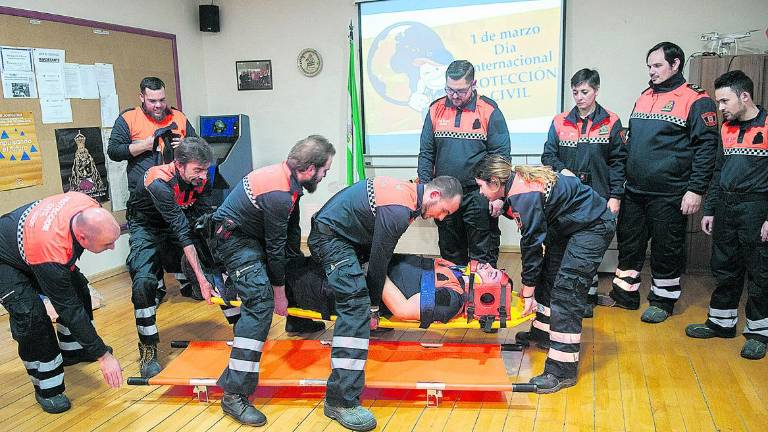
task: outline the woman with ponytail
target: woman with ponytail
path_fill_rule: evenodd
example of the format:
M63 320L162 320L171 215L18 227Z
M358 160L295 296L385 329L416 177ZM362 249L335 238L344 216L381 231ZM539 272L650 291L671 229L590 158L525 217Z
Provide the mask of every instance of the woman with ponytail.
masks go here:
M516 221L521 234L522 267L520 296L524 299L525 313L538 311L530 332L523 333L523 338L549 350L543 374L532 378L530 382L537 385L539 393L551 393L576 384L583 314L587 301L588 289L615 231L615 217L602 197L575 177L559 174L544 166L514 166L501 156L487 155L476 167L474 176L482 194L490 200L504 199L503 215ZM546 256L543 250L546 244Z

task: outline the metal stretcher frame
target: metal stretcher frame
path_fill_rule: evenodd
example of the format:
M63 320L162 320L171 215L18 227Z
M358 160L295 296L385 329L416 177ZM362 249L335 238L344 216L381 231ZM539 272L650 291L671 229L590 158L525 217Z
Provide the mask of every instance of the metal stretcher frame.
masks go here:
M501 345L456 343L446 344L423 344L416 342L382 341L372 341L369 346L368 359L366 363L366 388L427 390L427 406L438 404L444 390L466 391L521 392L536 392L536 385L510 382L501 354ZM330 372L330 343L317 340L276 340L266 342L260 364L259 386L323 387ZM167 385L194 386L200 400L207 400L207 387L214 387L218 378L228 363L231 347L227 341L192 341L188 342L173 342L172 346L186 348L183 352L173 360L155 377L148 379L136 377L128 378L128 385Z
M467 322L466 318L462 315L451 320L447 323L438 322L434 322L428 327L431 329L443 330L452 329L482 329L482 323L476 319ZM522 306L516 296L511 302L509 315L506 321L505 327L510 328L519 325L534 318L535 314L530 314L526 316L522 316ZM377 326L383 328L402 329L419 328L420 323L416 321L400 320L396 318L381 317ZM319 312L297 308L288 308L288 315L319 320L323 318ZM219 297L212 297L211 300L214 304L221 305L226 305L236 307L240 306L240 300L228 302ZM500 329L500 322L496 319L491 326L492 329ZM336 316L332 315L330 320L335 321Z

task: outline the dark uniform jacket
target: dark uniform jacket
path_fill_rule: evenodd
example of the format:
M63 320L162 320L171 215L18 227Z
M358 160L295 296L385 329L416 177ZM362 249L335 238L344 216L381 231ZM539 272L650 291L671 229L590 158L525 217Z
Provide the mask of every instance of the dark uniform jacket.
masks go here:
M721 128L722 144L719 148L715 169L710 189L704 207L704 214L709 216L713 215L721 191L736 193L754 193L765 194L768 198L768 114L765 109L759 106L759 113L754 119L743 122L739 121L725 122Z
M339 237L364 250L370 250L369 264L367 278L367 287L373 303L378 306L389 263L398 240L417 216L421 215L424 185L412 183L387 177L379 176L358 182L334 195L313 217L313 221L323 225L335 233Z
M252 171L233 189L224 202L214 214L213 219L218 222L228 219L233 221L246 236L260 240L266 253L268 277L272 285L284 285L288 251L299 251L301 230L300 225L299 200L303 193L302 187L287 164L284 162Z
M542 249L548 230L554 230L558 235L567 236L581 229L589 226L603 215L608 210L606 201L590 188L583 184L575 177L558 174L555 184L544 184L540 182L529 182L514 173L505 186L506 197L504 207L504 216L516 221L522 237L520 243L522 259L522 283L527 286L535 286L542 269L543 258Z
M687 190L701 195L706 192L712 175L718 141L716 108L713 100L701 89L685 82L681 74L677 74L659 85L653 84L641 94L630 117L627 146L628 152L626 167L626 189L632 193L667 196L682 196Z
M136 219L140 219L143 223L158 226L168 226L176 236L180 246L184 247L193 244L190 222L203 214L214 211L211 195L211 186L207 179L198 187L185 182L177 171L174 163L151 167L145 174L140 188L130 197L130 204Z
M87 209L100 207L97 201L77 191L52 196L21 207L0 217L0 261L14 267L30 276L41 290L50 300L62 323L68 327L73 335L89 355L98 358L107 352L107 347L97 333L84 307L71 284L71 272L77 270L75 264L85 249L76 240L71 227L72 219L79 213Z
M472 174L475 165L487 154L496 154L510 158L510 136L504 117L493 100L475 93L470 101L462 108L456 108L446 96L432 102L422 130L418 163L418 177L421 183L427 183L437 176L446 175L455 177L460 180L463 186L477 187Z
M151 166L164 164L160 156L164 151L162 139L159 143L159 146L155 152L148 151L135 156L130 155L129 146L134 141L144 139L154 135L156 131L170 126L175 123L176 127L172 129L173 133L179 135L183 138L187 136L197 136L193 127L182 112L172 108L163 120L157 121L143 111L142 107L134 107L122 112L115 122L109 141L107 152L111 160L118 161L128 161L127 174L129 191L134 192L141 184L145 173Z
M596 104L595 111L584 119L579 116L578 108L574 107L570 112L563 112L555 117L550 128L541 159L543 164L551 166L556 173L568 168L584 183L590 186L605 199L623 197L625 176L626 149L621 136L622 124L617 115Z

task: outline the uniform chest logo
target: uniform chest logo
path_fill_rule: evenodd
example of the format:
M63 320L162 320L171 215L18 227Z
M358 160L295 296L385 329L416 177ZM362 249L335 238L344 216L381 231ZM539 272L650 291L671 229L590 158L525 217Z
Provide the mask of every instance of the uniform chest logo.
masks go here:
M753 144L762 144L764 143L764 139L763 134L762 132L758 132L754 137L752 143Z
M600 135L603 135L608 134L609 130L607 125L602 125L598 131L599 136Z
M660 111L665 112L671 112L673 109L675 104L673 100L671 100L661 108Z
M472 129L480 129L481 127L481 123L479 119L475 119L472 126Z

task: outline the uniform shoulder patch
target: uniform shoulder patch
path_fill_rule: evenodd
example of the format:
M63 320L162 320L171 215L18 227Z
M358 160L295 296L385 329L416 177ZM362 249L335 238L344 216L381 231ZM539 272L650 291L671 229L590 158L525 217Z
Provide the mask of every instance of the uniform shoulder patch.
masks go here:
M688 83L687 86L691 89L698 93L705 93L705 90L697 85L696 84Z
M715 127L717 124L717 116L715 112L706 112L701 114L701 117L707 127Z

